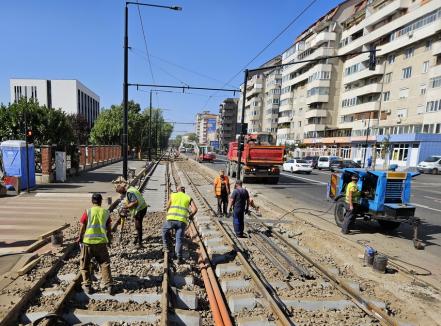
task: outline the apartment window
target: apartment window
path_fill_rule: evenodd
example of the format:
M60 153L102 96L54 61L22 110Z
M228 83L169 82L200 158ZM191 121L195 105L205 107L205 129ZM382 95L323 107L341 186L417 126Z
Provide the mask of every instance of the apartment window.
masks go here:
M424 114L424 105L418 105L417 110L417 114L420 115L420 114Z
M441 110L441 99L439 100L431 101L427 102L426 107L426 112L436 112Z
M424 61L422 67L422 73L427 73L429 69L429 61Z
M390 91L386 91L388 92L384 92L383 95L383 101L385 101L385 102L390 100Z
M384 83L386 83L386 84L391 82L392 73L388 73L384 75Z
M403 69L402 70L402 79L407 79L411 77L412 73L412 67L407 67Z
M421 86L420 84L420 95L425 95L426 93L426 88L427 90L426 84L422 84Z
M388 55L387 59L389 64L393 64L395 61L395 54L391 54L389 55Z
M409 144L397 144L393 145L392 160L406 161L408 156Z
M298 123L298 127L301 127L302 126L302 122L300 120Z
M439 76L432 78L430 81L430 87L433 88L437 88L441 86L441 76Z
M345 68L345 75L349 75L357 72L360 70L360 63L356 63L358 64L355 64L349 67Z
M399 108L401 109L397 109L396 114L397 118L403 118L407 117L407 109L403 108Z
M430 40L426 40L425 45L425 51L428 51L432 49L432 40L428 39Z
M405 58L406 59L410 58L414 56L414 48L412 47L410 48L408 48L406 49L404 54Z
M409 88L401 88L399 91L399 97L400 99L404 99L409 97Z
M397 30L390 34L390 41L393 41L395 39L407 34L415 30L423 27L441 18L441 8L440 8L418 19L417 19L410 23L405 25Z
M329 88L327 87L316 87L307 91L307 96L322 95L328 95L329 93Z

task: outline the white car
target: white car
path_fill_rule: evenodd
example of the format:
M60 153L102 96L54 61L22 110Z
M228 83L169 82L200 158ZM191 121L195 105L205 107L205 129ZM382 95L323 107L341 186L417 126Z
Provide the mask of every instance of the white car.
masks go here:
M312 168L310 164L305 160L301 159L292 159L290 160L289 160L283 164L283 171L288 171L292 173L297 172L295 173L303 172L309 174L312 172Z
M423 161L418 164L417 169L420 173L426 173L437 174L441 173L441 155L434 155L427 158Z
M324 169L330 169L330 162L332 161L341 159L340 157L336 156L320 156L317 163L317 167L319 170Z

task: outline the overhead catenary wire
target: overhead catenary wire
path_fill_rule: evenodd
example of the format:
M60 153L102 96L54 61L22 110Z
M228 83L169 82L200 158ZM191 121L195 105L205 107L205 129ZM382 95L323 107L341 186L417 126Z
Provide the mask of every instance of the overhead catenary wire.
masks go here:
M147 56L149 68L152 79L152 80L155 84L155 80L154 76L151 62L148 47L147 40L144 28L143 21L139 6L139 1L137 0L137 8L140 20L141 28L144 41L145 48Z
M252 63L262 54L278 39L300 18L302 17L305 12L317 2L317 0L311 0L311 2L296 16L290 21L288 25L281 30L272 40L268 43L250 60L235 74L226 82L223 84L222 88L229 84L230 83L238 76ZM209 98L205 103L203 107L204 109L211 99L211 97L209 97ZM212 93L215 95L217 92Z

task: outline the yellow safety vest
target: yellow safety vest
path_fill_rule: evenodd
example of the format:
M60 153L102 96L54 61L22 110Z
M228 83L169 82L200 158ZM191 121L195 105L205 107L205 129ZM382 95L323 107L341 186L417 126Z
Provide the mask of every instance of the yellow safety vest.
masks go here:
M186 194L182 192L171 193L171 205L168 210L166 220L174 220L183 222L188 224L189 208L191 200L191 197Z
M356 183L352 182L351 182L347 185L346 192L346 197L345 199L347 204L351 203L349 201L349 195L352 191L352 203L359 203L360 196L360 192L359 191Z
M145 200L141 193L140 194L139 190L134 187L129 187L129 190L128 188L127 193L131 193L135 195L138 203L137 206L130 209L134 217L134 215L135 215L143 209L147 207L146 201Z
M83 243L88 244L104 244L108 243L107 232L107 223L109 216L108 210L103 208L99 206L94 206L87 210L87 224L85 232L83 239Z

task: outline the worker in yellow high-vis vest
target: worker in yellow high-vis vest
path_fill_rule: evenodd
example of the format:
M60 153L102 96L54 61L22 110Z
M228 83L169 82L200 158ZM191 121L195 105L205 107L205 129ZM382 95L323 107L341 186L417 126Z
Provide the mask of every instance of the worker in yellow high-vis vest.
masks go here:
M168 202L166 220L163 225L162 230L162 235L164 247L164 250L169 250L170 243L170 231L175 230L176 241L175 246L175 258L178 264L183 264L182 253L182 249L185 230L190 219L197 213L198 209L195 203L190 196L185 193L185 187L179 185L176 193L172 193ZM173 252L169 251L171 257Z
M137 237L134 242L134 244L138 244L138 248L142 248L142 223L147 211L147 205L145 200L143 196L136 187L130 186L126 183L121 183L116 187L116 191L125 197L126 203L125 207L130 210L131 214L134 219L135 223L135 227L137 231Z
M102 195L95 192L92 196L92 202L93 206L84 213L80 220L81 225L79 237L79 242L81 246L80 264L80 268L83 280L82 285L85 292L89 294L93 292L91 276L90 274L91 260L94 257L99 264L101 272L101 285L110 294L112 294L112 280L110 268L110 258L107 246L109 246L111 241L111 223L108 209L101 208L102 200Z
M350 228L355 220L356 214L360 213L360 203L361 193L358 188L357 184L358 180L358 175L354 174L351 177L351 182L347 184L346 189L345 197L346 207L346 213L342 225L341 232L344 234L349 234Z

